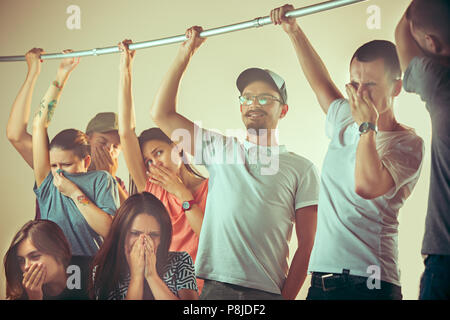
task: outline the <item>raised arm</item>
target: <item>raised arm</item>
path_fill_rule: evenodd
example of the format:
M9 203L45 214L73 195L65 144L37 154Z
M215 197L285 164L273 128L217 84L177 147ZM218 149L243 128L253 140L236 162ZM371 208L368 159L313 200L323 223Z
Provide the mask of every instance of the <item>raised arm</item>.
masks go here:
M129 171L133 180L134 181L139 192L143 192L147 181L145 164L135 131L135 115L132 91L132 67L135 51L130 51L127 46L132 42L129 40L125 40L119 44L120 51L122 51L120 59L120 78L118 102L119 108L118 112L119 118L119 134L124 157Z
M191 139L190 144L190 149L183 141L183 150L191 154L195 151L194 123L180 114L176 110L178 89L182 77L194 53L206 39L198 37L202 30L201 26L190 27L186 32L186 37L189 39L182 44L174 61L164 79L154 99L151 111L152 119L165 134L170 138L175 130L180 129L186 130L190 135Z
M364 199L373 199L385 194L396 185L390 173L383 163L377 151L376 138L376 134L372 129L368 132L361 134L356 151L355 170L355 192ZM373 103L367 90L362 91L361 95L358 95L355 88L350 84L346 84L346 90L349 98L352 116L358 127L364 122L368 122L377 125L379 116L378 111ZM401 87L401 82L399 82L400 89Z
M48 89L42 100L40 101L40 105L34 117L33 122L32 151L33 149L33 165L36 183L38 188L40 186L50 171L50 161L49 157L47 129L51 121L63 88L70 74L79 62L79 58L66 58L68 59L63 59L58 69L56 77ZM67 49L65 52L69 52Z
M28 67L28 71L25 81L21 87L17 96L13 103L7 126L7 138L30 167L33 168L32 137L27 131L27 129L30 113L32 97L36 81L41 71L41 63L40 56L43 52L43 49L38 48L34 48L27 52L25 56Z
M418 46L411 33L410 27L410 23L407 17L408 9L406 11L400 20L396 28L395 33L395 38L397 53L398 54L402 71L405 72L409 64L414 57L420 57L425 55L419 46Z
M275 25L282 25L283 29L288 35L293 45L304 74L314 92L321 107L326 114L330 105L335 99L343 98L342 93L337 89L320 57L316 52L294 18L285 18L285 13L294 9L292 5L285 5L285 6L278 8L272 10L270 14L271 18Z

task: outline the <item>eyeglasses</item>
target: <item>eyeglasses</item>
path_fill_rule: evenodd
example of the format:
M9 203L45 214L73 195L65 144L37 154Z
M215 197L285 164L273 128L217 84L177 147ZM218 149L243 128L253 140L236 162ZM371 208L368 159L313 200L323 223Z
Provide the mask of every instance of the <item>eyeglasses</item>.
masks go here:
M267 94L262 94L257 96L247 95L239 96L239 100L242 105L244 105L248 106L254 103L256 98L259 105L264 106L273 103L273 101L277 101L283 104L283 102L275 97L272 96Z

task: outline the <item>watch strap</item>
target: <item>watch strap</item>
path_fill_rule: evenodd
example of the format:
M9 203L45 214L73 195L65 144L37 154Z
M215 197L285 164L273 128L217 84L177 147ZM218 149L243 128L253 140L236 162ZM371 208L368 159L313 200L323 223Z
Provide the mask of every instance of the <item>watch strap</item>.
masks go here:
M360 135L366 133L370 131L368 130L373 130L376 134L378 131L378 129L376 125L370 122L362 122L359 128Z
M194 204L196 203L195 200L188 200L190 201L185 201L182 203L182 207L183 211L187 211L191 209Z

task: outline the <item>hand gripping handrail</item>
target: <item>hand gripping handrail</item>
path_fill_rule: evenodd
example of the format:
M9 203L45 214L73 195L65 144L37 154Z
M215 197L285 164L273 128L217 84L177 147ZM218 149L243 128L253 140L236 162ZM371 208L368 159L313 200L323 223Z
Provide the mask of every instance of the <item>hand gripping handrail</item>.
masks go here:
M324 2L293 10L286 13L284 16L296 18L348 5L368 0L334 0ZM270 16L266 16L239 23L202 31L200 34L201 37L208 37L231 32L272 24ZM76 51L64 54L60 53L45 54L41 55L41 59L45 60L50 59L57 59L74 57L93 56L115 53L119 52L118 45L112 47L96 48L90 50ZM132 50L142 49L176 43L187 41L187 39L183 33L182 35L130 44L129 47ZM0 62L21 61L25 61L25 56L0 56Z

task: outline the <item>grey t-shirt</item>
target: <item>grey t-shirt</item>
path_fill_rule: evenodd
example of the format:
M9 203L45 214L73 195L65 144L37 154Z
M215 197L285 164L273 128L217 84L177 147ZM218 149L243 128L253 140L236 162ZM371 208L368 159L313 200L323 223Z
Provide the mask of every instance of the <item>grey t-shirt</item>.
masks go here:
M236 138L221 135L208 130L203 130L197 127L195 161L205 165L210 175L208 195L199 243L196 264L197 277L280 294L288 273L289 245L296 216L296 210L317 204L318 196L319 180L315 166L307 159L288 151L285 146L268 147L258 146L247 141L241 142Z
M53 176L51 171L38 189L35 184L34 191L37 196L41 213L41 219L50 220L58 224L64 233L71 246L73 255L80 256L94 256L103 242L102 237L95 232L89 225L75 204L72 199L60 193L53 183ZM64 172L65 177L76 184L82 191L97 207L111 215L115 215L116 210L120 205L117 187L117 183L113 177L105 171L91 171L91 172L76 174L71 174Z
M403 84L406 91L417 93L426 104L426 108L430 114L432 126L431 161L431 171L428 204L425 231L422 247L422 254L429 254L450 255L450 127L450 68L439 63L428 57L415 57L410 63L405 73Z

